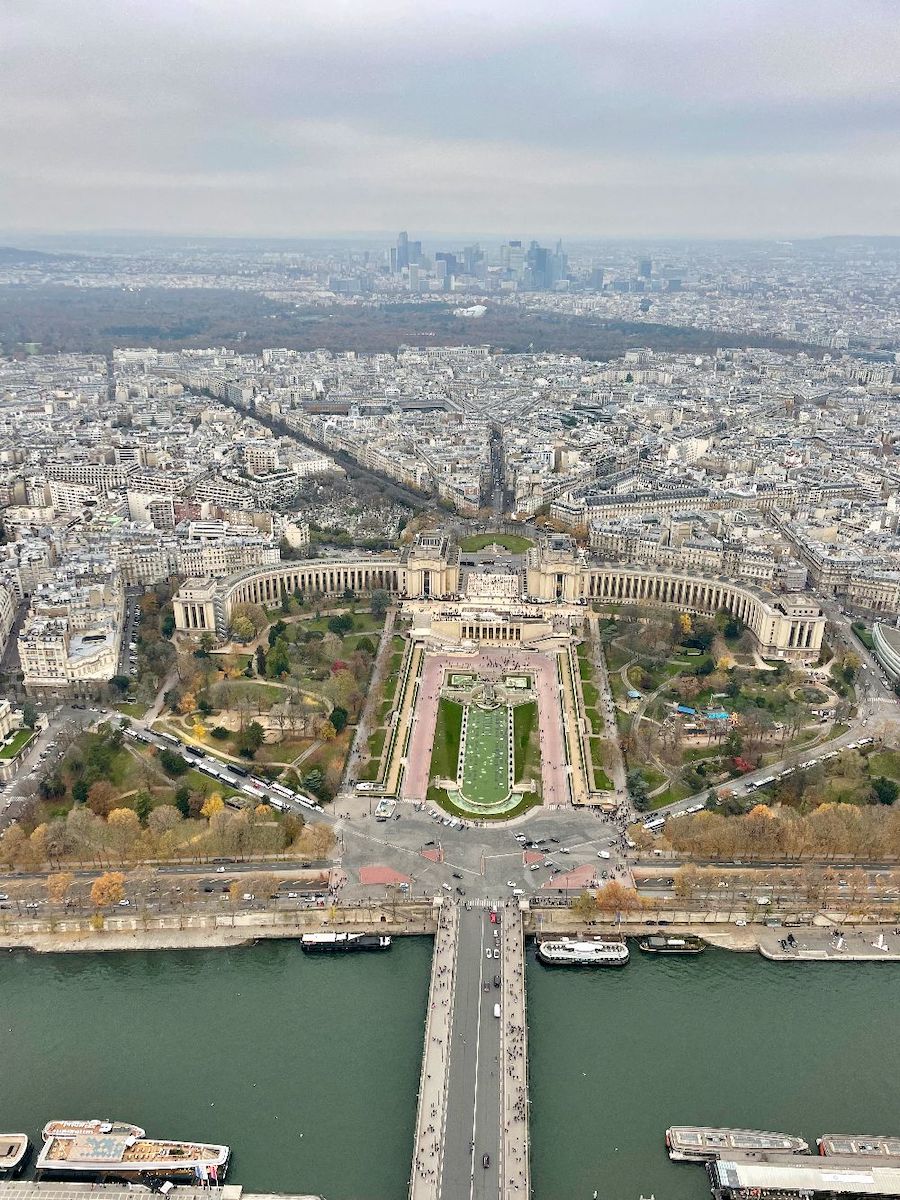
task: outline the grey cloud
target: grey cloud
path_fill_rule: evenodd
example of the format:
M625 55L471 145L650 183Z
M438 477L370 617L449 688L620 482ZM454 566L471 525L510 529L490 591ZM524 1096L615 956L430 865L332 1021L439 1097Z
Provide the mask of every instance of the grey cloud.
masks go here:
M150 228L176 231L298 234L411 225L510 232L513 227L604 234L900 232L896 185L900 152L900 26L892 3L677 0L670 2L496 0L490 7L470 0L345 0L327 5L299 0L81 0L9 0L0 10L0 177L7 228Z

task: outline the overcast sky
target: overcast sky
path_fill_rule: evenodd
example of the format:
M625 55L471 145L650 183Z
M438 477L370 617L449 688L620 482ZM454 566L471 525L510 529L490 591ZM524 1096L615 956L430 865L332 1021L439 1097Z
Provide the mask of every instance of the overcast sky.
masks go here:
M0 229L28 231L119 230L248 235L307 235L410 229L517 236L795 236L840 233L900 234L900 2L893 0L419 0L0 0Z

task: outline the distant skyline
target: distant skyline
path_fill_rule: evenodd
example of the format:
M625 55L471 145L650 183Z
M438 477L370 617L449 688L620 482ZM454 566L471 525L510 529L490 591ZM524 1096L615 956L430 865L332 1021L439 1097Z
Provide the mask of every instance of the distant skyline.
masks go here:
M225 0L7 0L0 10L0 198L0 224L9 232L102 232L261 237L383 236L384 230L482 230L482 236L590 238L797 238L847 234L900 235L900 9L894 0L744 0L561 0L498 0L491 4L434 0Z

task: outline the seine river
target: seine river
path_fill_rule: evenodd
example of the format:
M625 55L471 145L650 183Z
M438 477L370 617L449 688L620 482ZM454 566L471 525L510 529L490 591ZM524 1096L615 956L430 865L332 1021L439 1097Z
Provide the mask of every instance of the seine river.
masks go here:
M34 1138L49 1117L112 1116L140 1123L152 1134L227 1142L234 1151L231 1179L254 1191L317 1192L332 1200L402 1200L406 1193L431 946L428 939L396 939L390 954L306 958L294 943L265 943L246 949L185 952L34 956L17 953L0 955L0 1131L28 1131ZM896 998L900 992L900 965L777 965L756 957L708 950L697 958L649 958L636 951L624 970L546 969L530 958L528 972L534 1196L545 1200L630 1200L655 1193L657 1200L705 1200L708 1194L703 1168L669 1163L663 1145L664 1128L673 1123L730 1124L816 1135L826 1132L897 1133L900 1129L900 1056L896 1048Z

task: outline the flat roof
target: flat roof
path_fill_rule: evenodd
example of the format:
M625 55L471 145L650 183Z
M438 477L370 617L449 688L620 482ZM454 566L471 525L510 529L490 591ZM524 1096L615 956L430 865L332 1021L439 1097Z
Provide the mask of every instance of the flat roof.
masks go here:
M730 1189L759 1189L794 1192L802 1191L849 1195L900 1196L900 1166L871 1165L864 1159L858 1161L825 1157L794 1160L776 1159L763 1162L755 1161L721 1161L710 1164L719 1186Z

